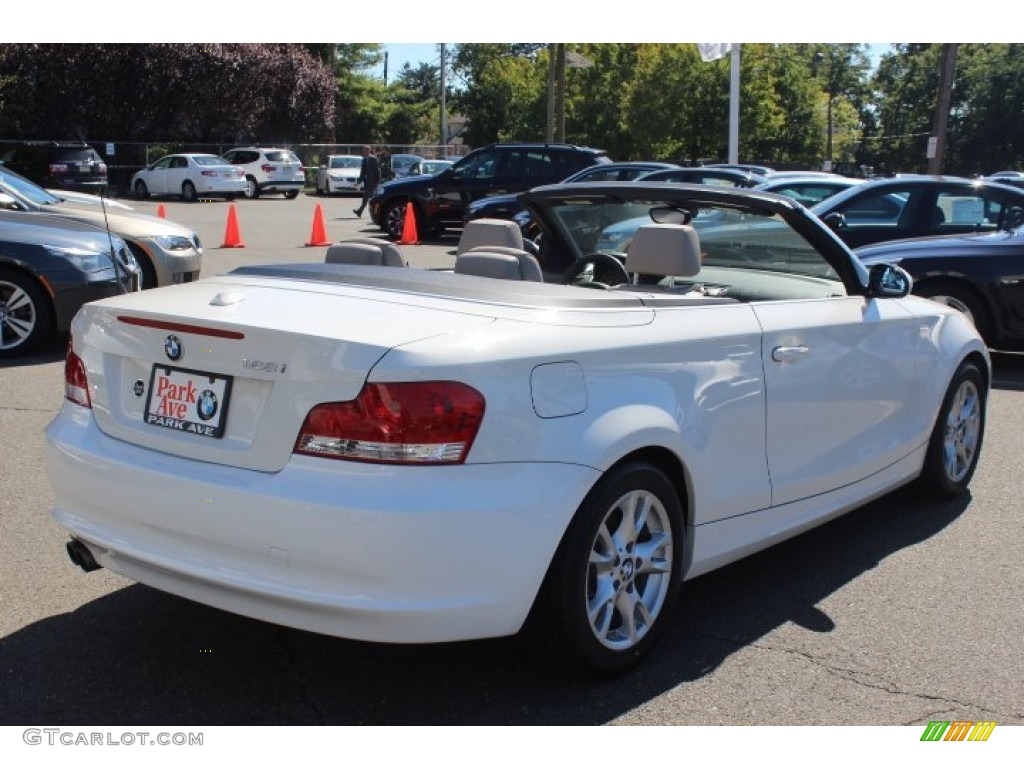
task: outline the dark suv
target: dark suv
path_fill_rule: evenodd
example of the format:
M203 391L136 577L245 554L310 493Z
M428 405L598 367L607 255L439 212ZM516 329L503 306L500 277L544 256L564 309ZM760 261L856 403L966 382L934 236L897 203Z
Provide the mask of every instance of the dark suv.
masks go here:
M105 191L108 184L108 172L107 165L97 151L85 143L27 142L10 147L0 147L0 163L43 187L98 193Z
M407 203L412 202L416 216L417 233L421 236L428 232L440 230L447 226L462 227L466 208L472 200L495 195L516 193L546 184L555 183L590 165L612 162L603 150L560 144L538 144L517 143L490 145L473 151L449 168L436 175L397 179L380 185L368 204L373 221L392 237L401 237Z

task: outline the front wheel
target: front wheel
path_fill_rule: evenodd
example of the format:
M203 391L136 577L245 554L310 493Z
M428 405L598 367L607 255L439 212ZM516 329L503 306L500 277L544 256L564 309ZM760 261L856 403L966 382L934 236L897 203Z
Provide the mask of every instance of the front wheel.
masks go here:
M182 185L182 196L185 202L195 202L198 197L196 189L193 183L189 181L185 181Z
M284 198L289 200L296 199L299 194L299 190L290 190L283 193Z
M986 400L986 387L984 377L976 362L964 361L953 376L939 411L929 443L921 475L918 481L919 488L928 495L938 498L953 498L965 492L977 466L984 435Z
M140 179L135 182L134 189L135 196L139 199L146 199L150 196L146 183Z
M385 209L382 216L382 224L381 228L392 238L397 240L402 238L404 227L406 206L411 203L405 200L391 202Z
M530 615L526 633L548 659L566 667L602 672L617 672L633 665L649 652L665 629L680 587L683 551L683 510L675 488L662 471L647 463L628 463L609 472L587 495L561 542Z
M17 271L0 269L0 358L8 358L27 353L49 334L52 324L49 303L46 295L33 279Z

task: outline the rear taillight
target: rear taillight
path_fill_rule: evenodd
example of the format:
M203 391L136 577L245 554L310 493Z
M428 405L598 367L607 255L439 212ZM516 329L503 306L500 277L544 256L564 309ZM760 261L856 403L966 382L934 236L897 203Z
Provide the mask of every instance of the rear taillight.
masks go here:
M201 175L209 177L215 177L219 174L216 171L206 170L202 171L201 170Z
M106 174L108 169L107 170L107 165L104 163L100 163L97 165L97 169L99 173Z
M87 408L91 408L91 401L88 389L88 383L86 371L83 361L73 350L73 342L69 340L65 364L65 399Z
M49 167L50 173L64 173L69 170L69 166L65 163L52 163Z
M485 402L481 393L467 385L450 381L367 384L353 401L321 404L313 408L307 416L296 441L295 453L365 462L421 465L458 464L464 461L471 447L483 418Z
M261 170L266 173L269 173L275 170L275 166L269 164L265 164L261 166Z

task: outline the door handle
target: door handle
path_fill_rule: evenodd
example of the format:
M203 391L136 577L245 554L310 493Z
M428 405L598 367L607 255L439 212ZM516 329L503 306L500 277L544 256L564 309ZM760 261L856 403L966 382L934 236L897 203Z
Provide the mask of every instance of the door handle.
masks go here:
M809 347L802 345L796 346L783 346L775 347L772 351L772 359L778 362L794 362L806 356L809 352Z

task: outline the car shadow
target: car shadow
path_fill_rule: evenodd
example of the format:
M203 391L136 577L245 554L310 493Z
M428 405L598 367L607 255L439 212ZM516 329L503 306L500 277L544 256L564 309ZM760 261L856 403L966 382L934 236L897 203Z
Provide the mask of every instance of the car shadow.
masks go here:
M56 362L63 360L66 356L68 339L68 333L55 333L41 343L32 353L20 357L0 359L0 369L31 366Z
M705 678L736 653L790 622L820 634L835 630L835 619L820 607L823 601L892 555L933 536L957 519L971 503L969 495L950 503L925 503L909 491L899 491L801 536L684 585L682 599L660 644L640 666L613 678L578 677L545 664L512 639L433 645L398 646L353 642L285 628L225 613L139 585L128 586L67 613L38 621L0 640L0 724L45 723L57 725L306 724L382 725L471 724L592 725L606 723L672 689Z

